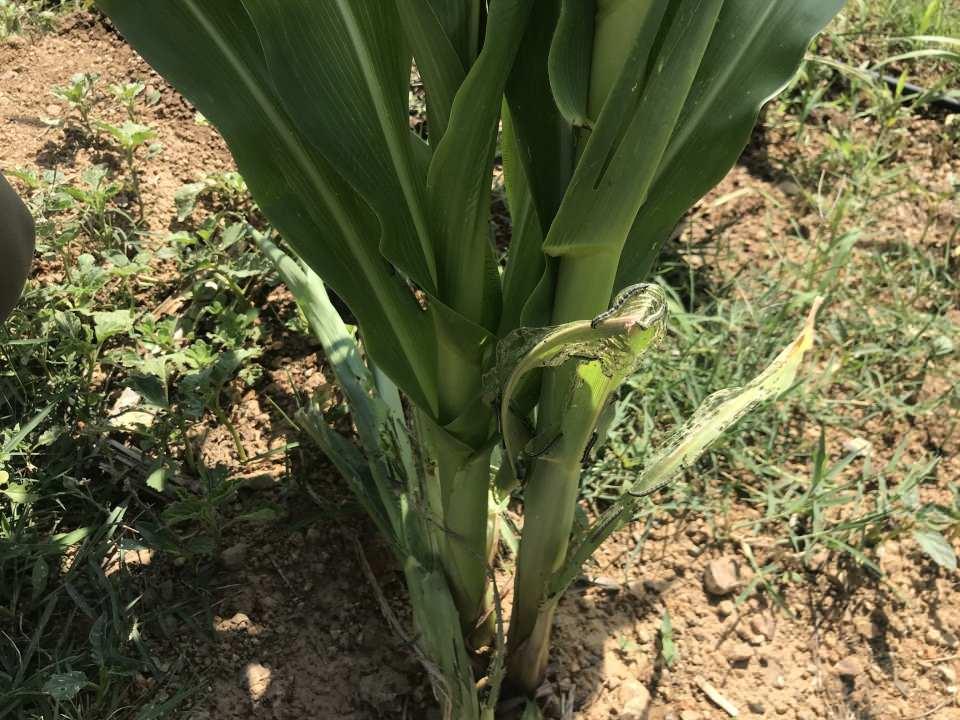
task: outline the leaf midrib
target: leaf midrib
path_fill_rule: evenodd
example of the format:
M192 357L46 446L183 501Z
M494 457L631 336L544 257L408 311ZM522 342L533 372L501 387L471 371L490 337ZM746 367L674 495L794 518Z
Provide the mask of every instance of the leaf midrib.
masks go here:
M335 192L309 159L303 146L288 122L278 111L242 61L220 32L210 21L195 0L184 0L184 5L232 67L258 106L278 133L283 143L330 211L337 226L346 238L365 276L370 280L369 285L377 297L379 305L395 327L403 327L404 323L396 315L396 305L382 295L382 285L372 281L377 275L366 253L356 251L362 246L362 242L348 214L339 201ZM395 334L404 348L406 358L425 396L432 400L433 393L428 392L432 386L428 374L415 359L420 355L411 345L419 340L399 332Z

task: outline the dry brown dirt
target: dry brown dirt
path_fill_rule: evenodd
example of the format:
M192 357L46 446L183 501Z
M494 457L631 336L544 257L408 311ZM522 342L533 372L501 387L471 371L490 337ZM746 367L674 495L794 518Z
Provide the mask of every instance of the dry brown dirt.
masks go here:
M766 539L731 530L732 523L751 517L754 511L734 504L717 528L698 516L664 517L645 538L636 527L619 533L602 550L588 582L573 589L561 604L548 686L544 690L549 714L593 720L627 716L626 707L645 707L648 720L726 718L704 691L704 681L740 710L740 717L912 719L959 720L956 674L960 667L960 594L956 576L947 576L905 543L889 542L878 552L890 582L880 582L856 568L827 559L821 567L801 568L806 580L785 589L786 611L755 595L735 609L731 595L712 596L703 585L709 563L737 558L740 589L752 575L735 543L716 541L722 535L750 545L759 565L796 562ZM308 468L269 467L250 492L291 509L283 524L228 532L218 562L205 567L182 566L161 555L127 564L132 582L143 584L145 607L167 606L169 613L143 633L157 656L158 676L135 678L129 697L161 684L168 696L189 689L190 697L174 717L212 720L431 717L428 687L408 648L389 629L358 562L352 537L359 536L387 597L402 609L402 581L362 519L343 500L344 492L330 469L317 464ZM207 172L231 167L230 157L213 129L195 124L193 111L105 26L89 15L67 17L57 32L0 45L0 166L59 167L70 176L98 158L99 149L71 145L58 130L49 130L36 118L66 112L48 92L76 72L98 72L106 82L141 78L162 92L162 101L145 116L158 131L164 152L143 164L148 227L162 233L174 219L173 192ZM733 233L742 263L771 261L767 238L792 226L792 187L739 165L695 214L687 243L708 242L719 233ZM274 373L280 397L294 385L309 391L324 383L315 347L291 352L278 335L265 363ZM253 453L292 437L275 409L243 396L233 403L232 416ZM915 161L925 163L927 180L940 183L948 172L960 172L957 156L920 146ZM670 668L656 660L658 631L665 608L672 618L678 659ZM888 232L911 241L910 228L932 208L908 204L888 221ZM226 435L207 427L209 456L242 474ZM940 438L947 455L938 475L941 488L959 476L956 438ZM313 508L297 485L297 472L321 475L321 505ZM752 191L716 208L710 201L746 187ZM820 219L802 216L798 221L815 229ZM941 225L958 222L954 206ZM876 446L890 447L877 427ZM802 152L784 139L782 152Z

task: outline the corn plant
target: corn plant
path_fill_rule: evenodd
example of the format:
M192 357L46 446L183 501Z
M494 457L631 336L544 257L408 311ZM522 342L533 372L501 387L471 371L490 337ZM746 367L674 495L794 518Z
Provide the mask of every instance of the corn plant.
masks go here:
M639 499L665 485L747 410L789 386L812 339L812 316L795 343L750 385L714 395L640 471L632 489L586 527L573 524L582 462L602 430L621 381L654 355L667 323L663 292L645 281L663 244L686 210L724 176L745 144L760 107L791 78L812 36L840 9L843 0L169 0L163 3L102 0L98 3L132 44L221 131L258 204L293 254L269 234L259 237L307 315L350 404L359 445L327 428L317 411L301 415L304 425L338 467L397 555L408 585L420 652L448 718L493 718L501 687L531 699L544 678L553 616L561 594L603 540L632 517ZM524 514L507 636L490 569L497 552L501 509L513 498ZM491 175L500 149L512 226L505 254L491 232ZM417 135L410 130L409 86L413 62L426 88L426 123ZM342 299L358 322L356 334L337 316L324 285Z
M2 175L0 175L0 323L5 319L19 297L29 271L34 249L34 226L30 213Z

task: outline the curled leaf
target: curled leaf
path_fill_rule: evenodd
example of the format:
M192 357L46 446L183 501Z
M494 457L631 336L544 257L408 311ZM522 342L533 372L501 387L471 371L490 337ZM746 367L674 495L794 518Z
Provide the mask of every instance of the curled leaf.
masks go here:
M559 366L570 360L598 364L604 376L611 379L610 387L614 389L622 380L635 371L646 350L659 342L665 333L667 314L665 294L659 286L651 284L638 284L625 289L617 297L609 309L590 321L579 321L548 328L520 328L510 333L498 346L496 363L483 379L488 399L499 397L500 422L508 459L513 467L522 448L516 446L516 438L524 436L514 426L522 421L511 408L524 376L538 368Z

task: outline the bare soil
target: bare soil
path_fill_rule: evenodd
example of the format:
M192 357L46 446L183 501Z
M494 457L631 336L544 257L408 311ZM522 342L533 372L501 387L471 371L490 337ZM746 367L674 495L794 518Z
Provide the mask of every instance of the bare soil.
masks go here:
M627 707L645 706L648 720L726 718L706 693L704 681L740 710L740 717L815 718L959 718L956 675L960 667L960 588L957 581L920 556L912 545L890 541L878 552L889 583L826 556L822 565L804 568L766 538L707 524L700 516L663 518L645 538L637 527L621 532L605 546L590 574L595 580L573 589L561 604L547 695L550 714L592 720L623 716ZM328 466L308 455L303 466L240 467L227 434L211 423L201 427L209 462L227 465L237 476L255 476L239 503L273 502L289 508L284 522L228 532L218 561L204 566L179 565L164 556L129 558L124 571L144 587L146 608L166 606L165 620L142 631L157 655L158 676L137 678L130 690L131 701L159 684L169 697L182 689L191 692L181 717L198 720L431 717L429 689L408 648L389 628L359 563L353 538L359 536L387 598L398 606L403 582ZM76 144L37 120L67 111L48 92L76 72L99 72L103 82L142 79L162 92L162 102L147 111L146 121L158 130L163 152L142 164L147 226L162 235L175 218L173 194L180 185L232 164L214 129L196 124L193 110L96 18L83 14L68 17L57 32L0 46L0 167L58 167L70 176L98 158L99 149ZM727 234L741 263L772 262L768 238L804 225L813 236L822 219L803 209L797 218L796 188L775 170L790 153L810 152L773 133L764 147L773 158L762 173L756 147L695 213L681 244L713 243ZM732 608L733 595L717 596L704 589L705 570L712 561L739 558L738 590L752 578L735 544L749 544L760 568L772 562L795 568L804 580L785 589L786 610L770 606L764 594ZM944 244L959 220L956 197L933 206L918 195L895 202L862 251L879 252L887 241ZM294 390L307 394L325 384L315 347L292 347L277 329L265 361L280 407ZM251 454L297 438L277 411L252 392L234 399L230 414ZM877 428L867 437L883 454L895 445L901 432L912 433L919 451L933 441L944 453L936 492L960 477L956 436L943 436L955 421L942 418L923 427ZM960 173L957 148L943 149L933 120L919 120L912 162L919 183L938 187ZM678 658L670 668L658 661L657 637L664 609L672 618ZM729 525L754 515L750 507L733 505L722 521ZM319 506L305 499L305 477L321 489ZM713 202L738 190L750 191L718 206ZM736 262L717 271L736 272Z

